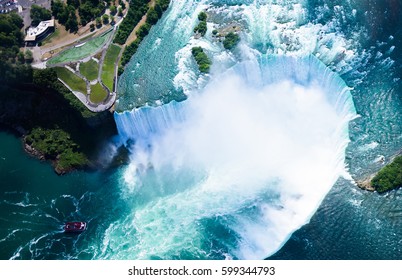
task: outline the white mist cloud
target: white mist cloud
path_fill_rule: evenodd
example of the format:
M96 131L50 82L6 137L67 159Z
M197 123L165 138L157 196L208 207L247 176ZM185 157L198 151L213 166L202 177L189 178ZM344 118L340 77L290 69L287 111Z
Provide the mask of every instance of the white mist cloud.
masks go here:
M271 84L250 82L249 78L240 75L239 67L223 75L218 76L201 92L193 94L183 105L185 120L166 122L166 130L147 136L150 147L135 146L132 165L126 170L125 181L132 186L131 192L137 192L136 199L145 201L133 211L132 220L136 227L133 243L137 246L131 250L145 253L140 258L147 258L147 249L156 254L169 258L175 250L186 248L200 250L205 238L199 226L199 219L220 216L231 216L231 222L225 225L237 234L238 242L228 253L238 258L250 259L263 258L277 251L292 232L307 222L336 180L344 171L344 150L348 141L346 130L351 116L347 110L339 110L334 102L333 94L350 94L346 92L329 92L333 89L344 90L336 84L341 80L327 74L326 81L303 83L290 77ZM145 117L134 112L132 118L138 126L165 123L167 116L172 116L177 104L170 104L162 109L155 109L155 115ZM265 68L252 63L248 69L253 79L261 75ZM315 64L302 65L297 69L303 69L308 73ZM244 210L251 205L256 209L250 213ZM143 193L147 193L150 202L146 202Z
M185 122L179 124L152 143L153 149L151 160L156 169L163 168L175 162L179 165L195 166L202 169L223 174L235 183L246 184L253 181L262 185L270 178L278 177L292 185L297 185L301 182L309 187L318 177L329 177L332 181L331 171L326 168L333 155L333 147L338 140L334 134L339 123L343 121L343 116L338 116L333 106L327 102L324 91L313 85L307 88L288 81L259 88L255 88L249 85L237 75L233 73L213 82L200 94L192 96L188 101L186 110L187 118Z

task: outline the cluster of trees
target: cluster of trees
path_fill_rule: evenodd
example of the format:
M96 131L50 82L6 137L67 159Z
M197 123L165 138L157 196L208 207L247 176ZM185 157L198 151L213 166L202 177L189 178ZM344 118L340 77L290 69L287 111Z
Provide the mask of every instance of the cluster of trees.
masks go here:
M50 20L52 15L50 11L37 5L33 4L31 7L30 14L32 21L31 25L36 26L42 21L49 20Z
M402 156L399 156L390 164L386 166L381 170L377 174L371 181L371 185L375 188L377 192L382 193L402 186Z
M97 17L95 20L95 24L91 24L90 26L90 30L93 31L94 31L95 27L99 28L103 25L102 24L106 25L110 22L113 26L115 24L115 20L114 16L105 14L101 17Z
M148 9L148 0L132 0L129 5L129 9L127 15L123 21L120 25L117 33L114 39L114 42L120 44L124 44L131 33L134 27L136 26Z
M74 108L78 112L81 117L86 118L90 118L95 116L96 114L90 111L58 80L57 71L53 68L48 68L41 70L35 69L33 72L31 83L37 87L39 87L43 93L53 93L57 95L61 96L68 102L70 107Z
M52 0L51 5L52 15L59 20L59 23L65 26L65 28L71 32L77 32L79 25L84 26L91 21L95 20L97 27L102 27L102 22L105 24L114 23L114 17L117 13L118 16L123 16L123 9L125 9L125 3L121 0L119 2L120 6L118 9L114 4L110 5L109 1L97 0L69 0L65 1L61 0ZM109 7L111 16L106 15L104 14L107 7ZM91 30L93 31L95 26L91 26ZM141 2L145 2L145 0L140 0ZM78 18L76 12L78 10Z
M10 13L8 14L0 14L0 84L24 83L24 82L32 77L32 70L29 64L32 60L32 53L28 51L24 53L20 51L20 47L23 46L24 40L24 36L20 29L23 27L23 20L17 13Z
M53 67L41 70L34 69L31 79L22 89L20 85L7 88L4 94L0 95L0 108L2 104L18 104L23 108L24 113L17 112L8 114L4 121L9 124L22 127L27 131L24 141L42 154L47 159L53 161L54 167L58 173L64 173L73 169L87 167L92 153L96 148L96 144L99 140L98 128L89 126L87 121L96 117L97 115L89 111L85 107L57 78L57 74ZM109 130L108 126L113 125L113 119L111 115L102 114L102 126Z
M75 6L71 4L71 1L67 1L67 4L60 0L54 0L56 1L51 0L51 8L52 14L57 20L58 18L59 23L65 26L66 30L69 30L70 32L74 32L78 31L78 19L76 15L76 10Z
M36 150L41 152L47 159L54 160L58 159L61 165L62 166L57 166L60 170L64 170L69 169L80 167L85 165L89 162L87 158L80 150L80 146L72 140L70 134L64 130L56 128L50 129L39 127L34 127L25 138L25 142L29 145L33 146Z
M119 29L115 37L114 42L120 44L124 44L134 28L138 23L141 19L143 15L147 12L147 23L151 25L155 24L162 16L164 11L166 11L170 4L170 0L156 0L154 6L148 9L148 5L149 0L132 0L130 3L128 14L119 27Z
M27 132L25 141L42 152L47 158L56 160L56 167L60 170L69 170L76 167L84 167L88 165L89 156L94 152L99 135L95 135L101 130L90 127L86 120L94 119L97 115L87 110L85 106L67 89L57 80L57 75L54 69L33 70L28 62L32 60L32 53L28 51L23 54L20 50L24 43L24 35L21 31L23 24L22 18L15 13L0 14L0 75L0 111L8 112L0 118L2 123L13 127L22 126ZM113 118L110 114L107 119L102 121L102 128L110 125L111 135L116 133ZM13 110L16 105L24 110Z
M152 24L151 26L148 22L146 23L140 27L136 33L137 37L135 41L128 45L124 50L121 60L121 66L124 67L135 53L137 50L140 44L146 35L148 35L150 28L151 30Z
M85 26L87 23L104 14L106 7L104 1L100 0L81 0L81 4L77 6L74 7L78 8L78 10L80 18L80 22L82 26ZM80 0L73 0L78 2ZM68 3L69 0L67 0Z
M168 8L170 1L168 0L156 0L155 6L148 9L147 14L147 19L145 24L140 27L136 33L137 39L125 48L121 60L121 67L119 67L119 75L121 75L123 71L123 67L127 64L133 55L134 55L143 39L147 36L152 26L157 23L162 16L164 11ZM124 42L128 39L126 38Z
M231 32L229 32L225 37L223 44L224 48L230 50L234 48L240 40L240 38L238 34Z
M155 9L155 10L160 11L162 11L162 13L167 10L168 6L169 8L170 0L156 0Z
M193 47L192 50L192 54L196 61L198 65L200 72L204 73L208 73L210 69L211 63L210 59L208 57L203 50L202 47Z
M204 12L200 12L198 16L199 23L194 29L194 33L198 33L202 36L204 36L206 34L207 28L207 21L206 23L207 18L207 14Z

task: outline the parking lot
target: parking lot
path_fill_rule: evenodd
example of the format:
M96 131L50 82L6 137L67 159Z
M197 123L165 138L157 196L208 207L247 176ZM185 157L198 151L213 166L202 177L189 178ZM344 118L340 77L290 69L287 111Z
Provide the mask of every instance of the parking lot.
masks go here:
M30 12L30 8L33 4L38 5L47 9L50 10L50 0L16 0L18 1L18 5L21 5L22 7L22 12L20 12L20 14L24 21L24 26L25 28L29 27L31 23ZM2 0L0 0L0 1L4 1Z
M30 12L30 8L33 4L38 5L47 9L50 10L50 0L0 0L0 13L8 13L12 11L17 11L23 19L25 28L29 27L31 23Z
M14 10L17 10L18 8L17 6L18 4L17 0L0 0L0 13L8 13Z

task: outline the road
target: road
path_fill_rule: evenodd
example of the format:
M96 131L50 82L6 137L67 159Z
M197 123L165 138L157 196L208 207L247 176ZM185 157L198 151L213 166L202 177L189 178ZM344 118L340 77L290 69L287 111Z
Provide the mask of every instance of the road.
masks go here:
M36 67L36 65L42 65L42 61L41 59L43 55L52 51L64 48L68 46L74 47L75 44L79 42L79 43L83 43L97 36L91 36L91 37L87 39L85 38L89 36L93 33L87 33L75 38L72 38L68 40L66 40L58 44L54 45L50 47L35 47L31 48L32 53L33 51L34 62L33 67ZM105 25L100 29L96 31L97 35L98 35L102 34L112 26L109 25ZM127 13L120 18L118 18L118 20L114 26L115 31L117 28L121 23L125 17ZM106 45L108 46L111 42L111 41ZM48 1L46 0L41 0L44 1ZM27 1L29 0L25 0L23 1Z

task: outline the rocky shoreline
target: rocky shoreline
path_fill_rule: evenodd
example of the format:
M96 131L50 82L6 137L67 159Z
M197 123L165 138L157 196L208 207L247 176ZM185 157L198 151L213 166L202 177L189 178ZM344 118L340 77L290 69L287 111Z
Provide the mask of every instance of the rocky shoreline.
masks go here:
M376 174L373 174L361 180L357 180L356 183L359 188L367 191L374 192L377 190L372 186L371 182L373 178L374 178Z
M45 154L44 154L37 150L26 142L25 139L25 137L24 136L22 140L23 142L23 147L25 152L29 155L39 160L43 161L47 161ZM50 160L55 172L59 175L63 175L72 171L76 170L77 169L71 168L67 169L63 169L59 167L57 159L55 160Z
M33 147L26 143L25 138L24 136L23 141L23 145L25 152L29 154L31 156L43 161L46 160L45 155L41 153Z
M69 168L65 169L61 168L59 164L58 163L58 155L55 160L47 159L45 154L39 151L32 146L27 143L25 134L22 137L22 142L24 151L29 155L41 161L50 161L53 168L56 174L61 175L62 175L66 174L75 170L77 170L80 168Z

